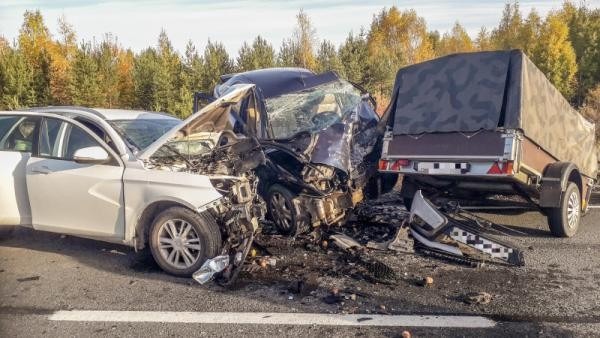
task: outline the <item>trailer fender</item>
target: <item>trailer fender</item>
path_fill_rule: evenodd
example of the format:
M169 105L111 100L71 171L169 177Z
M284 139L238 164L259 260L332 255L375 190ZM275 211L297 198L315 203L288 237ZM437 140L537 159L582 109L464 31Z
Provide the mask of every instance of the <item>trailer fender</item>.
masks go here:
M544 171L542 179L539 205L543 208L555 208L560 206L562 194L566 189L569 182L575 182L578 186L581 193L582 191L582 178L578 168L575 164L568 162L557 162L548 165Z

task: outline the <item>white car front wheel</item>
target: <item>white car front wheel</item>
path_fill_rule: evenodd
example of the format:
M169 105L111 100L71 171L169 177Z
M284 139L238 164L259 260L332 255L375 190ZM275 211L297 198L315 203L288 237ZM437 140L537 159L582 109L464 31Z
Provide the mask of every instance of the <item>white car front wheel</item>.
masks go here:
M208 259L218 255L221 245L221 237L219 229L212 217L199 214L182 207L172 207L160 213L155 219L151 228L149 242L152 255L157 264L165 271L173 275L189 277Z

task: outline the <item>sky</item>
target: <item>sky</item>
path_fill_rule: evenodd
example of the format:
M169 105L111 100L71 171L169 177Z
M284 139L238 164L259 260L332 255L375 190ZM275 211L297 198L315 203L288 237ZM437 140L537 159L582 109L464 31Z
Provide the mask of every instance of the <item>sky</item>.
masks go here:
M51 32L56 35L58 18L64 16L75 28L78 38L89 41L93 39L99 40L107 33L112 33L124 47L130 47L136 52L156 44L158 35L163 28L177 50L182 51L190 39L200 51L209 39L223 42L230 54L236 54L244 40L251 41L260 34L278 48L284 38L291 36L295 22L295 16L301 8L309 15L320 39L327 39L338 45L344 41L350 31L357 32L363 27L368 29L373 16L383 8L394 5L402 10L414 8L419 15L425 18L429 28L443 33L450 30L457 19L466 29L473 38L482 26L492 27L497 26L506 0L416 0L394 1L366 0L300 0L278 1L256 0L221 0L217 1L195 0L120 0L93 1L87 0L0 0L0 34L11 41L16 38L26 10L40 9ZM543 17L549 10L561 8L562 0L520 0L520 8L525 15L534 7ZM586 0L589 7L600 8L600 0Z

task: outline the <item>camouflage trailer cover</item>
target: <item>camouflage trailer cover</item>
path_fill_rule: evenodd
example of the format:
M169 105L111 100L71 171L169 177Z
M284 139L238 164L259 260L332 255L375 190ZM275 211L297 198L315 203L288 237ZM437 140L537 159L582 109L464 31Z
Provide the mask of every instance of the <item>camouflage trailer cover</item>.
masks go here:
M449 132L473 132L485 130L519 129L527 137L558 160L575 163L583 174L595 178L598 165L595 147L595 126L576 111L533 63L519 50L455 54L400 69L397 74L391 104L386 114L393 125L393 134L398 135Z

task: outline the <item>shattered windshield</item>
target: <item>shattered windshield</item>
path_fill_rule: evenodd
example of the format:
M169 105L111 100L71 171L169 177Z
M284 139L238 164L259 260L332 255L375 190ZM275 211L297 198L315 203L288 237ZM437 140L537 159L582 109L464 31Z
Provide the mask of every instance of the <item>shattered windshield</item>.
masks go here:
M143 150L170 130L182 121L175 119L136 119L132 120L116 120L110 121L114 128L123 136L127 139L127 141L140 150Z
M362 99L361 92L350 83L342 80L327 83L302 91L285 94L266 100L266 108L271 130L275 139L284 139L289 138L301 132L316 132L324 129L338 122L348 114L352 112Z

